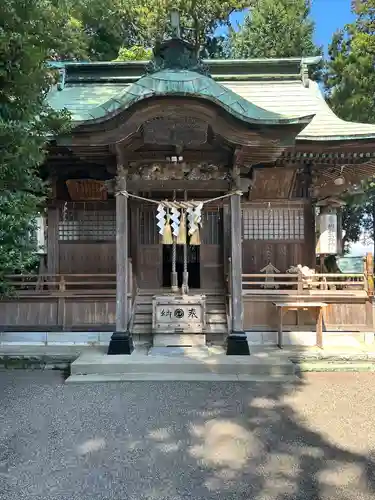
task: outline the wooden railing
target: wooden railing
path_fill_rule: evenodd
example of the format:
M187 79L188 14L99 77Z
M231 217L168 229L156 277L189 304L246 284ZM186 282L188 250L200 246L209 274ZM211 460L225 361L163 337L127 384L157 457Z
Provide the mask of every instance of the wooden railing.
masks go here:
M10 288L12 292L22 295L49 294L57 293L69 295L69 292L76 292L97 294L99 292L111 291L116 292L116 275L112 274L58 274L30 275L21 274L23 275L10 275L6 276L5 281Z
M353 274L323 274L317 273L310 275L305 275L301 273L291 274L287 273L283 274L242 274L242 288L244 294L265 293L280 293L296 292L300 294L315 292L325 292L340 291L347 292L364 291L368 292L368 279L365 273Z
M105 330L114 328L116 316L116 274L46 274L42 276L32 275L11 275L6 277L6 281L10 287L10 293L0 301L0 325L21 328L39 326L43 328L68 330L75 328L97 327ZM129 259L129 282L127 298L128 302L129 322L132 321L135 299L137 292L136 280L132 270L132 263Z

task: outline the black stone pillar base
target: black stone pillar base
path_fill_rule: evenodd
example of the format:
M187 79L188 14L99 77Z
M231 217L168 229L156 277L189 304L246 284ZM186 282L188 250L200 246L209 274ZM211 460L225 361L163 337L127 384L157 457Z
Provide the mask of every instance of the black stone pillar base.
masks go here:
M114 332L111 337L110 343L109 345L107 355L129 355L134 351L134 346L132 337L129 332Z
M249 356L250 352L248 343L247 338L245 333L237 333L233 332L228 336L227 341L227 348L226 355L240 355Z

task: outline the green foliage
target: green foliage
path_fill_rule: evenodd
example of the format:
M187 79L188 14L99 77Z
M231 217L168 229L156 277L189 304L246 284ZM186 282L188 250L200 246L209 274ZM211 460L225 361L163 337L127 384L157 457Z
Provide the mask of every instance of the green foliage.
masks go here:
M87 48L85 57L90 60L134 60L135 55L140 51L142 59L148 54L147 50L164 37L172 34L170 19L171 10L178 9L180 13L182 36L196 47L197 51L206 46L209 56L216 56L222 53L221 39L214 36L215 29L221 25L229 25L229 17L232 12L242 9L250 3L243 0L231 0L227 1L213 0L173 0L108 0L104 3L100 0L79 0L71 7L71 13L76 22L81 25Z
M120 48L118 56L116 61L142 61L149 60L152 55L152 49L148 49L138 45L128 48L124 47Z
M335 34L329 48L329 57L325 82L330 104L338 115L343 119L368 123L375 123L375 73L374 69L375 61L375 0L363 0L353 5L357 17L355 22L346 26Z
M173 9L179 9L181 23L181 29L184 39L188 40L196 47L197 51L213 39L215 30L222 25L229 26L229 15L236 11L239 11L248 6L251 2L242 0L148 0L147 7L143 12L144 15L139 24L139 28L144 32L145 39L153 43L157 40L162 38L165 34L171 34L170 18L170 14Z
M313 36L315 27L310 15L309 1L303 0L258 0L250 10L238 32L232 31L230 35L231 55L236 58L260 58L269 57L276 58L321 55L322 51L313 43Z
M56 79L56 75L46 64L52 53L77 55L75 32L71 30L70 16L64 3L60 1L55 3L48 0L3 0L0 10L0 60L6 63L0 66L0 259L0 282L4 274L23 271L29 268L35 258L33 245L29 236L33 228L35 217L43 204L46 191L46 187L39 176L39 167L44 158L44 148L48 136L66 129L68 121L66 113L58 114L47 107L44 100L47 92Z
M69 0L71 4L70 12L73 17L78 20L82 28L82 34L85 36L87 48L86 53L86 58L90 60L112 60L116 58L120 48L124 46L128 47L137 44L138 36L138 28L137 24L142 13L142 9L140 9L139 0L107 0L104 2L101 0Z
M366 123L375 123L375 16L375 0L359 0L353 3L353 9L356 16L355 22L347 25L335 34L329 48L329 59L325 79L325 83L329 104L342 119ZM358 241L363 231L374 239L374 217L375 195L374 181L371 180L365 184L364 196L349 196L346 200L348 204L344 211L343 218L343 225L347 233L346 238L347 243Z

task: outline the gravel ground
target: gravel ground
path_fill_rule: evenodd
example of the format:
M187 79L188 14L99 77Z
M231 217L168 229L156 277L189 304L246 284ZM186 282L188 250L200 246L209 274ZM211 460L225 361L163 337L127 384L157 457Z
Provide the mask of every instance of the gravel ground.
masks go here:
M309 374L293 387L274 384L226 383L121 383L64 386L60 373L5 371L0 373L0 500L127 500L244 499L267 500L373 500L375 496L375 376L371 374Z

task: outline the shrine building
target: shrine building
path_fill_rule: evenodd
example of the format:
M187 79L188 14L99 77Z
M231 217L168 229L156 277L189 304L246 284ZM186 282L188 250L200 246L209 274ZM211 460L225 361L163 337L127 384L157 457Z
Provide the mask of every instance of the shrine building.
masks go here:
M226 346L227 354L249 354L248 344L304 342L303 332L311 331L318 346L332 333L363 336L373 331L372 298L373 293L372 262L369 255L361 273L347 275L327 266L327 257L341 254L341 228L342 194L359 190L361 182L375 173L375 125L343 122L330 109L317 82L309 78L320 61L319 57L246 60L201 60L191 45L177 37L156 46L151 61L78 63L60 63L61 79L47 97L54 110L68 109L72 116L71 134L51 139L42 173L52 187L43 219L46 233L39 275L9 278L16 288L16 295L0 303L0 323L3 331L67 332L74 337L90 331L89 339L99 331L98 342L109 346L109 354L131 353L135 342L153 344L157 335L164 336L164 345L188 345L193 335L205 342Z

